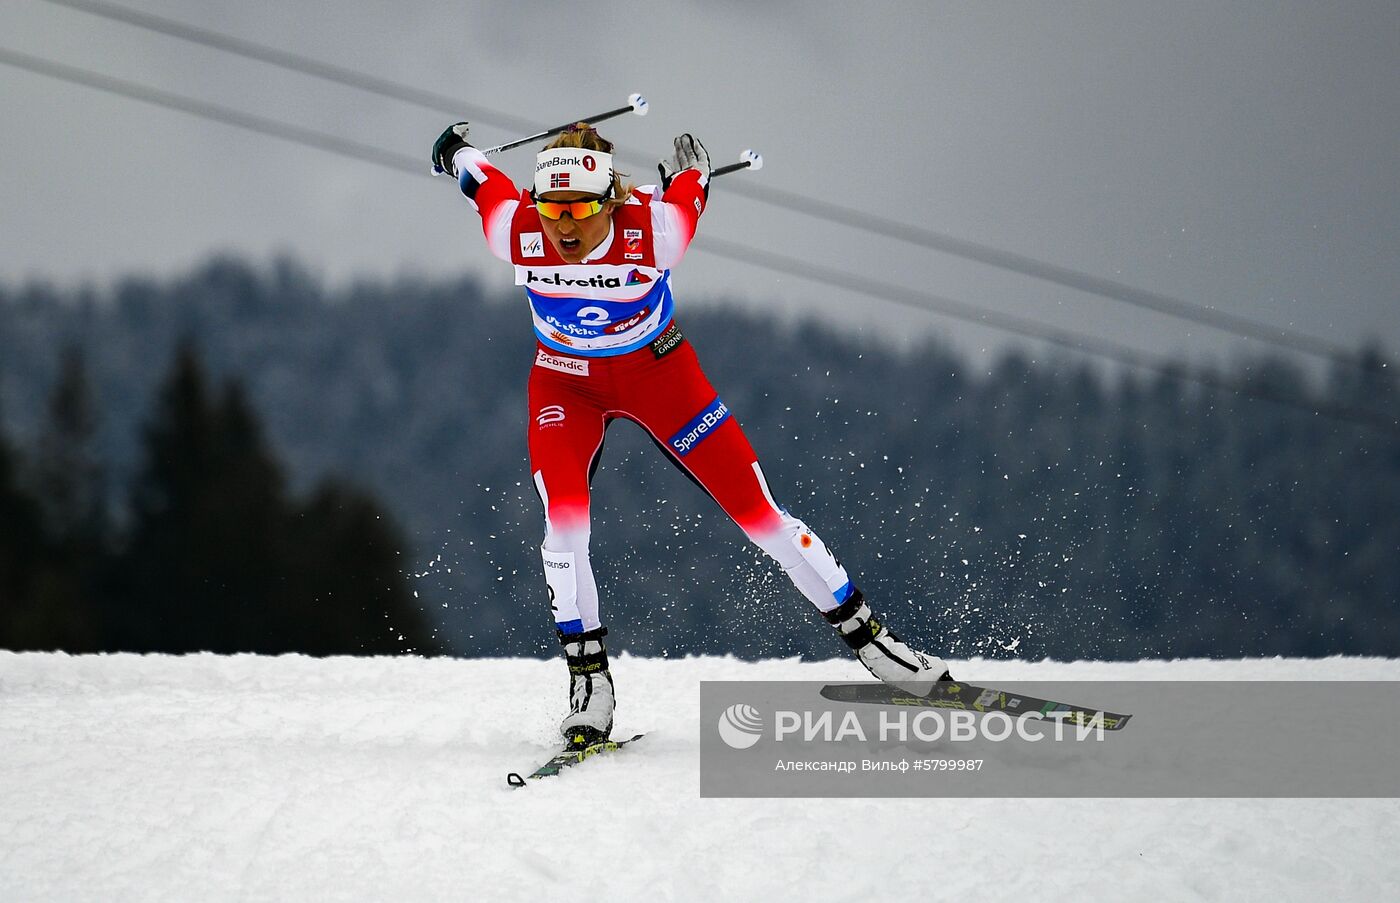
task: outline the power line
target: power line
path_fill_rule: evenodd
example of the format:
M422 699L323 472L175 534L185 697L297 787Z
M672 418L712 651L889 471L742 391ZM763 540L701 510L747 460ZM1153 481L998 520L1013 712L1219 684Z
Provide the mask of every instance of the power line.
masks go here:
M1231 381L1204 370L1187 370L1179 363L1113 342L1047 326L1037 321L980 308L967 303L852 274L836 268L818 265L739 243L708 237L693 239L692 248L825 285L867 295L902 306L1049 343L1077 352L1218 390L1288 406L1304 412L1400 434L1400 420L1363 407L1305 400L1261 386Z
M48 0L48 2L258 61L457 117L466 116L512 132L534 131L538 126L524 118L464 102L457 98L366 74L360 71L281 50L270 46L187 24L101 0Z
M1345 363L1354 363L1355 355L1350 350L1331 342L1211 308L1205 307L1112 280L916 226L900 223L827 201L762 185L751 185L745 191L751 196L813 217L856 227L882 236L901 240L933 250L960 257L1177 318L1191 321L1242 337L1254 339L1303 353Z
M428 175L429 165L422 159L382 149L346 138L339 134L323 132L270 119L208 102L198 100L0 47L0 62L39 74L231 125L321 150L407 172Z
M1040 280L1293 351L1353 366L1357 364L1355 353L1337 343L1080 271L811 197L759 184L747 185L744 196L769 205ZM104 0L48 0L48 2L206 46L454 116L466 115L517 133L538 130L538 123L498 111L261 44L132 9Z
M1078 352L1239 395L1274 402L1328 418L1399 433L1400 423L1368 409L1302 400L1258 386L1241 385L1203 371L1190 371L1173 362L1156 359L1123 345L1048 326L1037 321L978 308L969 304L909 289L716 238L700 238L692 243L696 249L732 260L859 293L926 312L1057 345ZM0 62L36 73L216 121L398 171L420 176L427 175L427 168L418 158L347 140L338 135L303 128L0 47Z

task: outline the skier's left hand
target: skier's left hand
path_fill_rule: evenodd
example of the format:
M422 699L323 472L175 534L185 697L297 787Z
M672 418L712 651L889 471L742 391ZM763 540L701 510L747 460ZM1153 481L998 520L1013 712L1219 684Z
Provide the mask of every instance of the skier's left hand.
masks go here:
M458 122L448 127L438 138L434 145L432 152L433 174L446 173L457 176L452 164L452 160L457 151L465 147L471 146L466 139L469 131L469 126L467 122Z
M707 184L711 171L711 166L708 154L701 142L688 133L679 136L674 139L674 155L669 159L663 159L659 165L663 190L669 187L672 180L679 172L689 169L698 170L702 175L702 184Z

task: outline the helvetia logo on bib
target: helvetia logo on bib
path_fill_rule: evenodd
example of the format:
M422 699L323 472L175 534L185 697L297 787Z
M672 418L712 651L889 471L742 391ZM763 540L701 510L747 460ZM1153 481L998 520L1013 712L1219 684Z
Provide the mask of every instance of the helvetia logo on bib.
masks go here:
M625 284L628 286L640 285L649 283L653 281L651 278L641 273L638 269L634 269L628 273Z
M737 750L747 749L758 743L762 735L762 719L760 713L754 708L746 704L737 703L728 707L721 715L718 721L718 729L721 739L730 747Z

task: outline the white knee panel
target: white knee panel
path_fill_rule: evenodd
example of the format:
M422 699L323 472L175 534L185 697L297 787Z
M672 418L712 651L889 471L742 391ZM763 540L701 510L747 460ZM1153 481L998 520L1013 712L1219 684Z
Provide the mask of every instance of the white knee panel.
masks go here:
M850 582L848 575L819 537L799 519L784 513L780 528L767 536L750 536L768 555L778 562L794 585L815 605L822 611L830 611L839 605L849 592Z
M845 570L819 537L803 524L801 529L791 538L791 542L798 551L805 564L810 567L821 580L828 593L827 601L819 606L824 611L834 608L846 599L851 590L850 580Z

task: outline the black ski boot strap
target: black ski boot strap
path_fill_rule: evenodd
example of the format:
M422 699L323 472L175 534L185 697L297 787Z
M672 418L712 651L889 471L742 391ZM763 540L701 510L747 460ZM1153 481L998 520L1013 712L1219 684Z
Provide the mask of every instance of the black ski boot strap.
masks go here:
M571 675L586 675L606 672L609 668L607 653L603 638L607 633L606 627L600 627L593 630L575 634L566 634L559 632L559 639L564 648L567 664Z
M843 641L853 650L858 650L868 645L884 632L883 626L875 617L865 602L862 592L858 588L852 590L851 595L843 603L833 610L823 613L828 622L837 628Z

